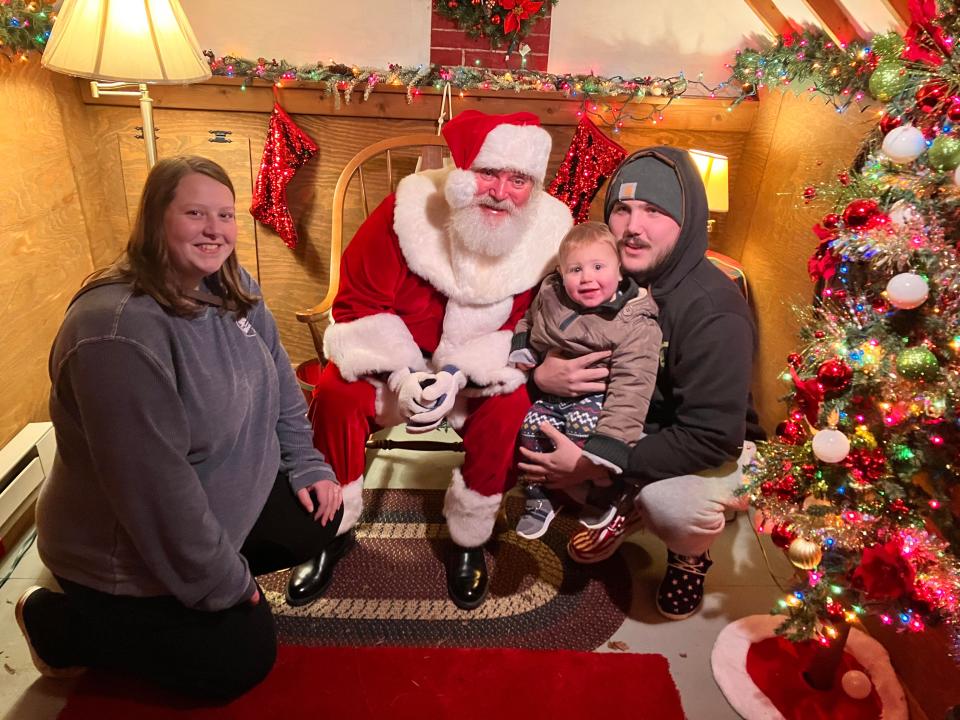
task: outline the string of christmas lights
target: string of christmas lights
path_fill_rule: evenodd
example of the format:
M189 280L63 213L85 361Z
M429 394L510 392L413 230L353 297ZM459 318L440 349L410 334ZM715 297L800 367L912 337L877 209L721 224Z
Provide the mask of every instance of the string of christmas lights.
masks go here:
M26 2L22 0L3 0L0 4L0 51L10 59L27 61L30 52L42 52L49 37L56 15L51 2Z

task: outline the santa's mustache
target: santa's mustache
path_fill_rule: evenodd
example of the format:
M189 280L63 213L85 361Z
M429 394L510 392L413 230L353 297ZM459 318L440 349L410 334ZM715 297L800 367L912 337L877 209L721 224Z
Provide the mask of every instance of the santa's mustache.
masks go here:
M492 198L487 197L481 199L476 203L477 207L508 211L510 213L515 215L518 210L516 204L508 198L499 201Z

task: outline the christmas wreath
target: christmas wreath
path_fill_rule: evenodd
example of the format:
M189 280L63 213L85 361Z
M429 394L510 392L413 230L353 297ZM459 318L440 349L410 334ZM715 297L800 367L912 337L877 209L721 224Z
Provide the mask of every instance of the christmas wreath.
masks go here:
M471 38L488 37L494 49L507 45L510 51L516 49L520 40L528 34L533 24L545 17L552 6L556 5L559 0L437 0L434 7L437 13L453 21Z

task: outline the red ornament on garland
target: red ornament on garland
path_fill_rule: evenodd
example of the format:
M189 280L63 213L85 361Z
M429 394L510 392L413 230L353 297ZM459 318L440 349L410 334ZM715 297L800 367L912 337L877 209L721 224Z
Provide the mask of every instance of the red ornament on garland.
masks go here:
M923 86L916 92L915 97L918 107L922 112L930 114L937 110L938 106L942 103L946 95L948 88L947 84L940 80L936 80Z
M788 364L796 369L798 369L802 366L803 360L802 356L797 353L792 353L788 355L787 360Z
M809 186L803 189L803 196L806 201L809 201L815 198L817 193L816 188L812 186Z
M591 203L602 185L626 156L626 151L619 145L607 137L586 117L582 117L579 123L566 155L549 187L548 192L569 207L576 224L584 222L588 219Z
M837 176L840 184L845 187L849 185L850 181L850 175L845 171L840 171Z
M853 229L861 229L868 223L871 217L879 212L879 205L877 201L872 199L857 199L848 204L843 213L842 218L846 227Z
M903 123L903 119L898 116L892 116L888 114L884 114L881 118L879 125L881 132L885 135Z
M960 97L952 97L945 113L947 118L954 123L960 123Z
M491 18L491 22L496 25L499 25L501 21L501 17L498 15L493 15Z
M297 243L296 227L287 205L286 188L296 172L301 167L317 152L318 148L314 142L290 117L276 101L269 126L260 167L255 183L250 211L254 218L277 232L288 247L295 248Z
M832 230L837 228L840 222L840 216L835 213L832 213L825 215L821 222L822 226L828 230Z

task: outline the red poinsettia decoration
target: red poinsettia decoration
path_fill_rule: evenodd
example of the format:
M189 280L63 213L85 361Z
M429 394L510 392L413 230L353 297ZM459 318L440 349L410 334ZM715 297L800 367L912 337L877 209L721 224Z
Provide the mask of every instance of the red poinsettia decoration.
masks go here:
M915 578L915 571L913 567L901 553L900 543L894 539L882 544L878 544L867 548L863 551L861 561L852 574L852 585L865 592L870 600L895 600L911 593Z
M506 16L503 22L504 33L507 34L517 31L520 26L520 22L529 18L540 10L544 3L531 0L501 0L500 4L507 12Z

